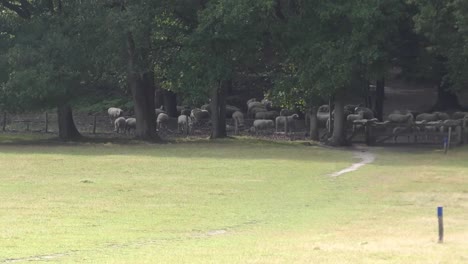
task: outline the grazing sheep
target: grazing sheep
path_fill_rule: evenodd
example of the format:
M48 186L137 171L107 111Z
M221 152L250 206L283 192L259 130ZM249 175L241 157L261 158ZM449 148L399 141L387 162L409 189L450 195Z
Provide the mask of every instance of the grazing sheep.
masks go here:
M276 117L279 116L278 112L276 111L268 111L264 112L257 112L255 115L255 119L268 119L275 120Z
M108 109L108 113L110 120L111 124L113 124L115 119L123 115L123 110L119 108L112 107Z
M114 131L117 133L121 132L125 132L126 120L124 117L118 117L114 122L114 127L115 127Z
M438 121L439 119L437 114L432 113L423 113L416 116L416 121L425 121L429 122L434 121Z
M359 113L360 111L364 112L364 119L372 119L376 116L374 116L374 112L370 109L365 107L356 107L354 110L355 113Z
M127 134L128 133L132 130L135 131L136 129L136 118L129 118L127 119L126 120L125 130Z
M181 133L185 133L190 134L193 128L193 120L190 116L186 115L180 115L178 118L178 132ZM186 132L186 128L188 129Z
M414 120L413 121L413 116L411 113L403 114L393 113L388 116L388 120L391 122L396 123L405 123L412 124Z
M164 106L160 106L162 107L155 109L155 112L156 118L162 113L166 114L166 111L164 110Z
M296 118L297 120L299 116L297 114L293 114L289 116L280 116L276 117L275 123L276 125L276 132L278 132L278 128L279 126L283 126L284 127L286 121L287 123L288 131L285 131L286 133L292 131L294 125L294 121Z
M203 120L207 120L210 119L210 114L207 110L203 110L198 108L196 108L192 110L190 115L193 120L195 124L197 124Z
M450 119L450 117L447 113L439 112L435 112L432 114L435 114L437 116L438 120L446 120Z
M237 121L238 127L244 127L244 117L243 113L239 111L235 111L232 115L232 118L236 123Z
M164 128L167 129L167 126L169 122L169 116L165 113L161 113L157 118L157 128L160 129Z
M233 113L237 111L242 111L239 108L231 105L226 105L225 108L226 117L231 117ZM201 110L205 110L211 113L211 104L206 104L200 107Z
M454 114L453 112L452 119L458 120L461 119L468 119L468 112L455 112Z
M266 129L274 128L274 122L273 120L269 120L263 119L261 120L256 120L253 122L253 126L250 130L251 132L255 132L257 134L261 131L268 130Z

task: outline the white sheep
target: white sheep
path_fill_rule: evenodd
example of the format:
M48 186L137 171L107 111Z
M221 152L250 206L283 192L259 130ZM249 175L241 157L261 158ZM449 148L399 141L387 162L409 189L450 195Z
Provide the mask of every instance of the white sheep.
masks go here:
M257 112L255 115L255 119L268 119L275 120L276 117L280 115L279 114L277 111L267 111L263 112Z
M169 116L165 113L160 113L157 118L157 128L160 129L164 128L167 129L167 126L169 122Z
M468 112L455 112L454 114L453 112L452 119L456 120L463 119L468 119Z
M243 113L239 111L235 111L232 115L232 120L233 118L234 122L237 122L238 127L244 127L244 117Z
M117 133L126 131L125 130L126 124L126 119L123 117L119 117L114 121L114 125L115 129L113 130Z
M123 110L119 108L112 107L108 109L108 113L110 120L111 124L114 124L114 120L119 117L123 115Z
M130 133L131 130L135 131L136 129L136 118L129 118L125 120L127 121L126 122L125 129L126 133Z
M292 131L293 125L294 125L294 121L296 118L297 120L299 116L297 114L293 114L289 116L280 116L276 117L275 122L276 128L276 132L278 132L278 127L282 126L283 128L285 124L287 122L288 131L285 131L286 133Z
M157 119L159 115L163 113L166 114L166 111L164 110L164 106L159 107L161 108L155 109L155 114Z
M210 114L207 110L203 110L198 108L196 108L192 110L190 116L192 117L195 124L199 123L202 120L206 120L210 118Z
M185 133L190 134L193 128L193 118L187 115L180 115L178 118L178 132L181 133Z
M364 112L364 119L373 119L374 117L374 113L371 109L364 107L356 107L354 111L354 113L359 113L360 111Z
M393 123L404 123L411 124L414 122L414 118L412 114L411 113L403 114L393 113L388 116L388 120Z
M434 121L438 121L439 119L438 115L433 113L422 113L416 116L416 121L424 121L429 122Z
M441 112L435 112L432 114L435 114L437 116L438 120L449 120L450 118L450 117L447 113Z
M262 119L264 120L255 120L253 123L253 125L250 130L251 132L255 132L257 135L260 131L264 130L267 130L271 128L274 128L274 121L272 120L268 120Z

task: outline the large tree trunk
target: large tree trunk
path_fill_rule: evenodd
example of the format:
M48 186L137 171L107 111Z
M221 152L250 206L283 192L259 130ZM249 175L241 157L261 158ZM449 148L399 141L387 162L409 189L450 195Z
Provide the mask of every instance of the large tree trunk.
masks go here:
M375 106L374 110L376 114L376 118L380 121L383 121L383 111L384 107L385 91L385 79L383 78L376 82L376 91Z
M156 88L155 91L154 99L155 103L155 108L158 109L162 106L164 106L164 102L163 91L161 88Z
M225 115L226 107L226 82L221 82L217 88L213 89L211 99L211 116L212 126L211 139L223 138L227 136L226 129L226 119Z
M156 132L156 122L154 98L155 88L152 70L140 75L135 67L135 46L132 33L129 32L127 36L127 47L128 57L127 65L128 83L133 96L134 110L137 123L135 133L135 137L146 140L160 140L160 139Z
M311 140L318 141L319 139L319 131L317 115L317 107L313 106L312 106L309 111L310 135Z
M176 93L172 92L173 91L164 90L163 95L164 93L164 106L165 110L170 117L178 117L177 104L177 97Z
M74 122L73 117L72 111L71 107L67 104L63 105L60 105L57 109L58 116L59 138L63 140L75 140L81 138L81 135L77 129Z
M449 88L447 84L442 84L438 86L438 96L436 104L433 106L432 111L438 111L455 110L462 109L461 105L459 103L458 98L456 94L449 90Z
M342 91L340 91L336 94L335 98L334 103L335 101L334 112L333 133L331 138L330 139L330 144L336 146L342 146L346 144L345 124L344 103L344 96Z

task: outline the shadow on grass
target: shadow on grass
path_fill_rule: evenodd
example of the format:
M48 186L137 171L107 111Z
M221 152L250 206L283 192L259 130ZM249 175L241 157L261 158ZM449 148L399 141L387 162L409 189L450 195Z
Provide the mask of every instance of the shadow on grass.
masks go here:
M128 138L86 137L78 141L66 142L53 136L45 137L13 135L0 134L0 153L21 155L30 154L49 154L91 156L125 155L146 156L157 158L168 158L172 157L183 158L243 159L259 160L263 159L311 161L327 163L346 163L352 160L351 153L333 149L327 149L313 143L301 141L274 141L245 137L214 140L195 138L187 138L156 143L136 140Z

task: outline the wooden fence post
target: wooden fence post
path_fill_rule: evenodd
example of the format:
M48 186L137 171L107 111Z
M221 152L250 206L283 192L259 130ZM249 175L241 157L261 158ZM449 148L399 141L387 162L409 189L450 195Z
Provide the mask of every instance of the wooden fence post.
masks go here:
M98 115L94 114L93 125L93 134L96 134L96 128L97 120L97 116Z
M8 113L4 112L3 117L3 125L2 130L5 131L6 129L7 114Z
M48 116L48 112L45 112L45 133L48 133L48 120L49 122Z

